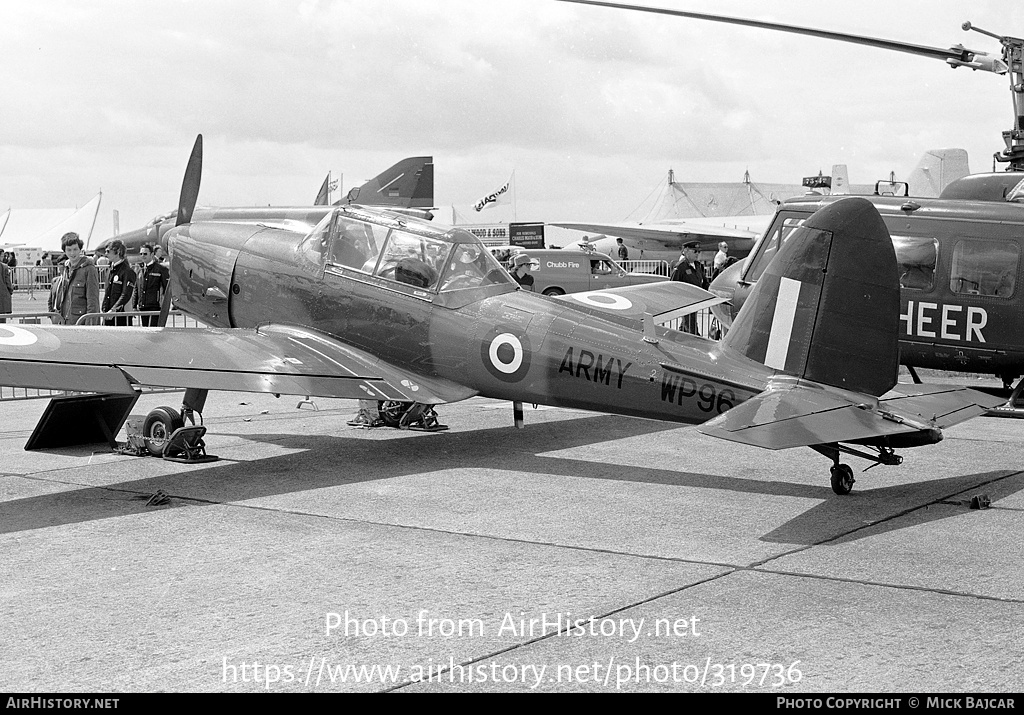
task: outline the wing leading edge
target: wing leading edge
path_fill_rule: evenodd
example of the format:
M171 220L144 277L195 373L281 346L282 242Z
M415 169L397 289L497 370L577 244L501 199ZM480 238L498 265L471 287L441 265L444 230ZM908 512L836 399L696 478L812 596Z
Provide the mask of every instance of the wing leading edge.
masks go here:
M421 376L387 363L367 353L348 346L323 333L298 326L271 325L257 329L158 329L119 327L56 327L25 325L0 325L0 384L17 387L128 394L140 385L150 386L401 401L434 404L458 401L475 395L475 391L444 379Z

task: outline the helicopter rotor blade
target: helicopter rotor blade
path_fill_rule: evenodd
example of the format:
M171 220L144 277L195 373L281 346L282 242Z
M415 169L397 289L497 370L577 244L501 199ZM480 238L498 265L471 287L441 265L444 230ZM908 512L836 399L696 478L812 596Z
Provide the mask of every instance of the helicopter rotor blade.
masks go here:
M202 135L198 134L185 171L180 195L176 222L176 226L190 223L196 203L197 203L202 171Z
M566 2L669 15L799 34L892 50L938 59L956 66L963 64L970 66L975 54L982 54L961 47L939 48L850 34L740 18L612 2L606 2L598 0L559 0Z

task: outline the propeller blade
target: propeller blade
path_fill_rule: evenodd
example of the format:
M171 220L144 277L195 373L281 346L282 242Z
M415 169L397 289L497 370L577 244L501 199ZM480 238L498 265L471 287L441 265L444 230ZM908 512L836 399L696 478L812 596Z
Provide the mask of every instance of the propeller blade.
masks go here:
M198 134L184 175L178 208L176 226L190 223L196 203L197 203L202 171L202 135Z

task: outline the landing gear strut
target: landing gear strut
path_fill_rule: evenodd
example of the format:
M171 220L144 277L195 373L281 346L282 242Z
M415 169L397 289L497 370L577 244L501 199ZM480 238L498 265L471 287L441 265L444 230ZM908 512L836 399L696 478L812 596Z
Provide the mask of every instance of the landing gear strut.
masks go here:
M848 464L844 464L839 461L841 453L854 455L874 462L868 469L881 464L891 466L902 464L903 458L895 453L892 448L881 446L873 446L878 454L872 454L837 443L827 444L811 445L812 449L832 460L834 465L830 468L831 486L833 491L838 495L846 495L851 492L855 481L852 468Z

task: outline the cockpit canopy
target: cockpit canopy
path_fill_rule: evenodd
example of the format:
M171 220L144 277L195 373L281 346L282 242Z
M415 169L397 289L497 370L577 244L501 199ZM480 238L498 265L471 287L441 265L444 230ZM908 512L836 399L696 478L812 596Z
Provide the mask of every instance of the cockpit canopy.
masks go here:
M476 237L464 230L455 228L444 231L433 225L410 218L364 212L348 207L341 207L327 214L299 246L300 255L319 266L330 265L410 285L431 292L444 292L493 285L515 285L514 281Z

